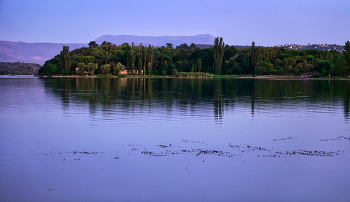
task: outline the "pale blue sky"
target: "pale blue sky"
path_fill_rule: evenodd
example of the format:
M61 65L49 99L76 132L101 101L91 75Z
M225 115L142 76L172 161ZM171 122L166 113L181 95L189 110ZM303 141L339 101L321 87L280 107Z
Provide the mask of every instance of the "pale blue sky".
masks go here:
M350 39L350 0L272 0L268 1L260 0L215 0L144 0L101 0L97 1L83 0L0 0L0 40L32 42L53 42L76 43L87 43L104 34L119 35L158 36L169 35L173 36L186 35L210 34L223 37L226 44L235 45L248 45L254 40L257 45L269 46L290 43L302 44L313 43L343 44Z

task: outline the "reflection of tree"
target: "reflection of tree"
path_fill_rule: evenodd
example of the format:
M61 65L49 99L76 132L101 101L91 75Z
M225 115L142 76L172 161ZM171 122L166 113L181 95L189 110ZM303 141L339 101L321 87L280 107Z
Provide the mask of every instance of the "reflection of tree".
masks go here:
M217 123L221 123L222 121L222 117L224 109L223 108L222 88L221 84L222 80L220 79L216 79L218 80L213 80L213 95L214 113L214 117Z
M254 79L251 85L251 111L252 117L254 117L255 103L255 92L256 94L255 90L255 87L256 83L255 85L256 81L255 83L256 80Z
M345 119L349 119L350 109L349 110L350 86L348 81L304 80L287 81L246 79L194 79L152 78L46 78L44 83L47 92L52 93L60 99L65 110L68 110L70 105L88 105L92 115L100 110L116 113L119 110L130 112L138 110L142 112L146 111L151 112L157 110L162 110L170 113L175 110L180 113L189 111L193 114L199 111L206 112L203 109L213 106L213 115L216 122L221 123L225 109L231 109L235 106L242 108L251 108L252 116L262 104L265 110L297 105L299 106L304 103L310 104L314 107L323 107L323 105L343 105Z
M350 89L349 85L344 85L343 87L345 92L343 100L344 112L344 116L346 121L350 120L349 119L350 103L349 104L350 98Z
M349 113L350 109L349 111L350 107L349 100L350 99L348 95L347 97L344 97L344 116L346 120L349 120Z

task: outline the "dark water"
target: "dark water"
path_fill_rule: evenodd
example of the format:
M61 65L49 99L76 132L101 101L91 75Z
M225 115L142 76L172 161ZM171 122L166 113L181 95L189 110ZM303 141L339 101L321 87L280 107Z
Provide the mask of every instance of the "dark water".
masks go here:
M290 80L286 81L243 79L166 79L50 78L42 79L31 77L0 77L0 201L281 201L350 201L350 125L349 121L350 101L350 81L318 80Z

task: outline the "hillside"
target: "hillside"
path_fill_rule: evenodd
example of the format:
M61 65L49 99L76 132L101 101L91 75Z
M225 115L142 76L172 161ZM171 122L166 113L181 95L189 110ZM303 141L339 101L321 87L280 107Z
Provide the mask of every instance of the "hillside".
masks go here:
M41 68L41 66L37 64L33 63L26 63L14 62L16 63L8 62L0 62L0 75L30 75L37 74L39 69Z
M46 60L50 59L61 52L63 46L70 46L70 50L83 47L88 45L86 44L80 44L58 43L32 43L20 42L0 41L0 62L18 62L35 63L43 65Z

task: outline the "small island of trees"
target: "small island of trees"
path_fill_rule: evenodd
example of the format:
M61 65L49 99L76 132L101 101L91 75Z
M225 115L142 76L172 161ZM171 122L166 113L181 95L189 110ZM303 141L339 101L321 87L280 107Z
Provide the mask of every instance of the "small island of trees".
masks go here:
M256 46L254 40L250 48L235 49L235 46L225 45L221 36L214 39L214 47L202 49L193 44L188 46L186 43L175 47L170 42L161 47L147 46L124 43L119 46L105 41L100 46L94 41L89 42L89 47L85 47L69 51L69 46L63 46L63 50L53 58L45 62L44 66L39 70L39 74L48 76L57 75L112 75L117 76L122 74L133 75L170 75L174 76L189 75L244 75L307 75L312 77L331 76L348 76L350 73L350 42L347 41L343 52L332 50L328 51L314 50L287 50L282 47L264 47Z

